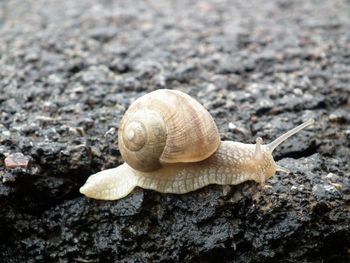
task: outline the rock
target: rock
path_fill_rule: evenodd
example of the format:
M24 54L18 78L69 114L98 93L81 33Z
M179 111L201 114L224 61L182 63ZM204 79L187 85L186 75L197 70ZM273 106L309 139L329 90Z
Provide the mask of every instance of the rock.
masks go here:
M1 262L198 262L350 262L349 250L350 238L350 180L349 149L350 145L349 108L349 2L345 0L333 1L294 1L276 0L252 3L248 1L139 1L54 1L5 1L0 1L0 242ZM252 143L260 136L267 143L309 118L315 118L316 124L285 141L273 154L278 164L290 170L288 174L279 172L266 182L269 186L263 189L253 182L227 187L213 185L185 195L164 194L138 188L125 198L113 203L88 199L79 193L79 188L89 176L103 169L115 167L123 162L116 142L119 121L130 104L140 96L160 87L185 91L200 101L212 115L223 139ZM22 152L24 160L16 164L9 155Z

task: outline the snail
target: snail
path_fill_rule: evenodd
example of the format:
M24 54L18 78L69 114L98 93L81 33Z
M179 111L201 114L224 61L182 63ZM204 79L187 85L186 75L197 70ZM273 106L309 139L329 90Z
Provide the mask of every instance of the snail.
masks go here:
M262 140L259 136L254 144L247 144L231 141L221 141L218 129L213 119L207 110L198 102L187 94L176 90L160 89L147 94L139 98L131 105L122 118L118 131L118 143L120 152L125 163L115 168L104 170L90 176L86 182L80 189L81 193L91 198L106 200L116 200L127 196L136 186L164 193L174 193L181 194L196 190L210 184L229 185L236 185L248 180L263 184L278 171L288 172L288 170L276 164L272 155L273 150L288 138L306 127L314 123L313 118L287 132L269 144L263 145Z

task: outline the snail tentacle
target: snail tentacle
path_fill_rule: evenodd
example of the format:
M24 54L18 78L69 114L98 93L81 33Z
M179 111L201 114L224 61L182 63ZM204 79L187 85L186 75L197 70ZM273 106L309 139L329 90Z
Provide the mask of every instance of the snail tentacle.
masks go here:
M261 146L263 142L262 138L260 137L259 136L256 140L255 150L254 154L254 158L258 160L262 158L263 156L262 148Z
M272 153L276 147L277 147L282 143L288 139L288 138L297 133L303 129L311 125L315 122L314 119L309 119L309 120L292 129L285 133L280 136L272 142L266 145L266 146L269 150Z
M279 165L276 165L276 171L287 173L287 174L291 173L290 170L289 170L286 168Z

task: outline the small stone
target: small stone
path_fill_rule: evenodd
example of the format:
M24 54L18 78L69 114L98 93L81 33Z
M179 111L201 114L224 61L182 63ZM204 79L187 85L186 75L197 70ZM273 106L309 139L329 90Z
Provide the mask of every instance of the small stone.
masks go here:
M2 132L2 135L8 137L11 135L10 131L6 130Z
M1 177L2 179L2 183L15 182L16 180L16 176L13 174L9 172L5 172Z
M238 127L236 125L231 122L228 124L229 130L234 130Z
M229 122L228 127L229 131L237 132L242 134L247 135L249 133L248 130L242 127L240 127L231 122Z
M27 62L33 62L38 61L40 57L38 53L34 52L30 52L25 56L24 60Z
M62 82L62 78L60 76L53 74L52 74L48 76L48 83L53 84L57 84Z
M325 185L324 188L326 191L331 192L335 192L337 189L336 190L335 186L331 185Z
M295 194L298 192L303 192L304 188L304 185L300 184L302 185L297 185L297 186L295 185L291 186L291 191L294 195Z
M336 116L338 115L332 114L329 115L329 120L332 121L336 121L338 117Z
M293 92L295 95L302 96L303 95L303 91L299 88L295 88L294 90L293 88Z
M347 117L348 113L346 111L342 110L337 110L333 112L328 116L329 121L337 123L345 123L349 121L349 118Z
M116 131L116 128L114 127L110 128L104 135L104 137L111 136L111 135L115 135Z
M326 178L333 182L335 182L338 178L338 176L336 174L332 173L328 173L326 176Z
M293 185L292 187L291 185L291 189L290 189L293 194L296 194L298 191L298 187Z
M15 153L10 155L5 158L5 165L6 169L23 168L27 169L29 162L29 157L24 155L21 153Z
M88 36L89 36L94 39L101 42L106 42L113 38L116 35L117 31L115 27L97 27L95 28L94 28L89 31L88 32Z

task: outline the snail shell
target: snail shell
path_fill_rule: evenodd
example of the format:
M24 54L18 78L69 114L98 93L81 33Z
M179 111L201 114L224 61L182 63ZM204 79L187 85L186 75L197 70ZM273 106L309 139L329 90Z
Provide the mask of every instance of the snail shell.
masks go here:
M214 153L218 148L220 144L220 136L216 125L213 119L207 110L199 103L188 95L179 91L164 89L160 89L145 95L135 101L128 109L121 121L118 132L118 141L120 153L125 161L133 168L139 171L148 172L158 170L164 163L197 162L206 159Z

